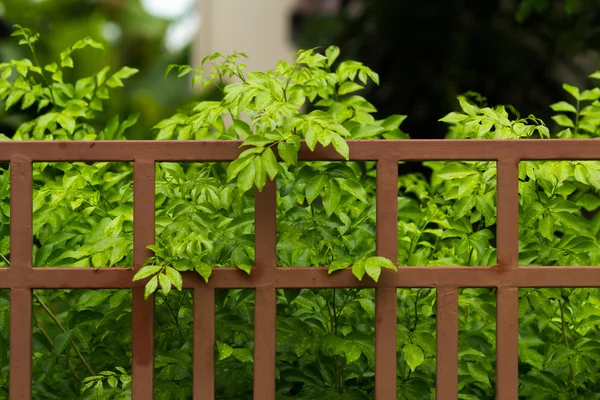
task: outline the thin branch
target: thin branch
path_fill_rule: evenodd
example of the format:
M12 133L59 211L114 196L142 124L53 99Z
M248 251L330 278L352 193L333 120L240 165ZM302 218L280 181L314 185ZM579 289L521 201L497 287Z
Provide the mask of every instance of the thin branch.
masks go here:
M62 325L58 319L34 291L34 296L50 317L63 333L66 333L66 329ZM78 357L92 376L96 376L96 374L85 359L81 353L79 349L75 343L71 338L70 343L72 347L76 353Z

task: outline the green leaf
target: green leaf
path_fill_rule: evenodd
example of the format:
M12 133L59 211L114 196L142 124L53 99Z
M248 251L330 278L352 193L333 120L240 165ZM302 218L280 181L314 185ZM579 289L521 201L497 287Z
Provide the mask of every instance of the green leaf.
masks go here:
M350 93L355 92L364 88L364 86L363 86L351 81L347 81L342 84L338 90L339 95L344 95Z
M328 183L329 179L326 175L322 174L318 174L309 181L306 187L305 191L307 200L310 205L319 195L320 195L324 188Z
M118 379L113 376L110 376L107 380L108 383L111 388L116 389L118 384Z
M496 222L496 216L495 211L483 197L477 196L475 198L476 205L475 203L476 208L483 216L485 220L485 226L488 227Z
M407 115L393 114L382 121L382 126L386 131L390 131L394 130L399 129L399 127L405 119L406 121Z
M106 86L113 88L120 87L124 86L122 80L126 79L131 77L139 72L139 70L125 66L123 67L109 78L106 82Z
M164 274L158 274L158 279L161 291L165 296L168 295L171 289L172 283L168 276Z
M356 361L360 358L361 352L359 345L353 342L349 341L344 345L344 351L346 359L346 365Z
M331 216L331 215L337 208L340 202L341 196L341 190L338 184L335 180L330 180L326 187L326 189L323 195L323 205L325 209L327 216Z
M312 152L315 148L318 141L318 135L321 130L322 132L322 129L319 125L315 123L311 123L308 129L305 134L305 141L307 145Z
M162 270L164 266L147 265L149 266L142 267L135 275L133 279L133 281L137 281L156 274Z
M195 268L196 272L204 278L205 282L209 282L208 281L212 273L212 269L208 264L201 262L195 266Z
M242 170L251 163L253 162L253 157L250 155L245 157L237 159L230 163L228 167L227 174L227 180L228 182L232 180L239 175Z
M444 122L450 124L456 124L462 122L467 119L470 118L466 115L461 113L454 112L451 112L444 117L439 120L439 121Z
M344 157L344 159L349 160L349 147L345 139L344 139L339 135L337 133L333 133L332 136L332 142L333 146L338 153Z
M368 258L367 263L370 262L377 265L380 267L389 269L397 271L397 266L390 260L387 258L379 256L375 256Z
M145 286L144 297L146 300L153 293L155 292L158 286L158 280L157 276L155 276L151 279L149 280Z
M412 372L420 365L424 362L424 355L422 350L419 346L412 344L406 344L402 350L403 356Z
M242 146L250 146L263 147L267 145L272 143L273 141L262 136L258 135L251 135L243 142Z
M253 361L253 355L250 349L244 348L234 348L232 352L233 357L239 361L245 363L252 363Z
M454 162L446 165L437 175L440 178L449 180L456 179L461 179L476 173L476 171L469 167L460 163Z
M356 125L350 129L350 137L353 139L362 139L371 138L385 131L385 129L379 125L369 124L360 124Z
M166 275L177 289L180 291L182 290L183 279L179 271L171 267L166 267Z
M479 183L480 179L480 175L470 175L461 180L458 190L458 197L460 198L466 196L470 196L477 187Z
M470 375L474 379L479 382L483 383L491 387L488 374L486 370L480 365L475 363L467 363L467 367Z
M280 142L278 145L278 151L279 155L284 162L294 165L297 164L298 158L298 151L292 144L284 142Z
M237 184L238 188L243 192L246 192L254 186L256 171L254 162L250 162L241 172L238 177Z
M374 257L369 257L365 262L365 271L369 277L370 276L375 282L377 282L381 273L381 268L380 264L376 258Z
M454 208L454 218L459 219L467 215L472 209L476 205L476 201L474 196L470 196L461 198L455 203Z
M568 112L577 113L577 109L571 104L564 101L560 101L560 102L555 103L550 106L553 111L560 112Z
M587 193L577 200L576 204L583 207L588 211L592 211L597 209L600 205L600 198L599 198L593 194L589 193Z
M261 155L264 167L267 173L272 180L277 176L279 169L278 162L271 148L269 147Z
M366 271L365 268L365 260L363 259L364 260L359 260L354 263L352 267L352 272L355 277L360 281L362 281L362 279Z
M462 110L467 114L472 117L475 117L479 112L479 107L476 106L470 103L466 98L462 96L458 96L458 100Z
M234 128L239 137L244 138L250 137L253 133L251 128L247 123L243 121L238 119L234 119L233 124L234 124Z
M236 267L241 270L245 272L249 275L250 275L252 270L252 266L247 264L237 264Z
M357 181L353 179L341 178L335 178L339 185L342 190L357 198L362 202L367 203L366 191L362 185Z
M328 274L330 274L336 271L344 269L350 266L350 262L344 261L332 261L330 265L328 270Z
M70 329L65 332L62 332L56 335L54 338L53 355L57 356L64 353L71 340L71 338L73 333Z
M326 49L325 53L327 58L327 66L330 67L335 61L338 57L340 53L340 51L339 47L335 46L330 46Z
M558 125L565 127L573 128L574 124L572 120L565 115L563 114L559 114L551 117Z
M254 157L254 168L255 170L254 183L259 190L260 191L265 186L267 178L267 173L264 166L262 157Z
M580 92L578 88L574 86L571 85L565 84L562 85L563 89L573 96L576 100L580 100Z
M543 217L539 224L539 228L540 234L544 237L549 240L553 240L554 226L554 219L552 215L548 214L544 217Z
M218 360L220 361L226 359L232 355L233 353L233 348L223 342L217 341L218 356Z

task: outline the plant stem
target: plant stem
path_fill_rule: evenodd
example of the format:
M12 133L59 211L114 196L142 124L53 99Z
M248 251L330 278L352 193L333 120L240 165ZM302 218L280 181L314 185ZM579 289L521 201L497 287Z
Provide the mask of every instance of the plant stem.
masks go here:
M579 122L580 116L580 101L581 100L577 99L576 106L577 111L576 116L576 120L574 130L575 130L574 133L575 137L578 133Z
M418 302L420 295L420 290L418 289L416 298L414 302L414 315L415 319L414 324L412 331L414 332L416 330L418 322Z
M66 329L62 325L58 319L34 291L34 296L39 303L46 312L63 333L66 333ZM77 346L73 340L69 339L71 345L80 360L93 377L97 375L85 359Z
M339 356L333 356L334 360L335 367L336 383L335 381L336 389L340 392L342 385L341 373L339 361ZM335 316L335 311L332 312L331 304L327 301L327 306L330 323L330 328L334 333L337 337L337 324ZM333 307L335 307L335 289L333 289Z
M567 339L566 328L565 319L564 315L563 306L561 299L558 299L561 317L562 333L563 338L564 342L566 348L569 349L568 338ZM574 391L575 394L577 394L577 387L575 379L574 372L571 362L570 357L568 362Z
M67 331L65 329L57 318L36 293L34 292L33 294L36 299L49 315L55 323L61 329L63 333ZM93 376L97 376L93 370L89 365L85 359L72 339L70 339L71 345L77 354L79 358L88 370ZM51 344L53 344L53 342L45 331L41 327L38 323L38 326L42 332L47 337ZM9 260L0 252L0 257L10 266Z
M36 321L36 326L40 331L46 338L52 347L53 345L54 347L54 342L47 332L44 330L39 320ZM67 362L70 370L72 374L77 380L81 381L81 379L76 372L73 367L69 359L67 357Z
M170 312L180 335L183 344L186 341L181 328L179 322L177 315L170 305L166 296L160 292L159 292L163 297L163 299L164 303Z

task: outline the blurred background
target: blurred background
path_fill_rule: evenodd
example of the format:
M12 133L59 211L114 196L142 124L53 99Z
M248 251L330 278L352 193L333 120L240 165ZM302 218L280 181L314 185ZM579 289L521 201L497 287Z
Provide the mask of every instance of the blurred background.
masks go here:
M403 127L413 138L439 138L445 135L445 127L436 120L457 107L456 96L471 91L482 93L490 105L509 104L523 115L533 114L550 123L550 104L563 98L562 81L583 87L590 86L586 77L600 66L600 0L437 0L419 1L397 0L0 0L0 62L26 56L26 48L18 46L10 36L13 24L20 24L42 34L38 49L42 63L52 60L65 48L86 35L105 43L108 52L82 52L76 61L82 74L91 74L107 62L115 68L126 65L140 69L140 73L112 95L108 115L141 112L140 122L129 131L132 138L151 138L151 126L191 99L204 94L192 90L189 80L162 77L166 66L171 63L198 65L202 56L216 52L244 51L249 55L248 70L272 69L280 58L289 60L296 49L336 44L341 47L343 58L362 61L380 74L381 86L368 88L365 94L378 108L380 117L394 113L409 115ZM0 115L1 128L10 130L11 121Z

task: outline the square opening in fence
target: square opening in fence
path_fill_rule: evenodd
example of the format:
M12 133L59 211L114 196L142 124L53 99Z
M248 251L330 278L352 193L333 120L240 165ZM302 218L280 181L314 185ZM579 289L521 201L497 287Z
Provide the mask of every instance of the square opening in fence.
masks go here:
M10 299L9 294L9 290L0 289L0 399L8 399L9 391L9 315Z
M33 163L33 265L40 267L93 267L132 266L133 231L133 167L131 163L109 162L86 163L82 162L56 162L54 163Z
M458 356L459 360L459 394L467 398L474 398L484 400L492 400L496 398L495 388L496 370L496 288L461 288L459 292L458 308L459 312Z
M521 288L519 292L519 396L525 398L544 398L593 399L600 391L600 383L597 378L599 369L600 349L600 331L599 327L600 313L598 306L600 302L600 288Z
M435 396L436 378L436 290L427 288L413 288L411 289L397 289L397 362L398 398L428 398Z
M376 212L376 162L306 162L289 166L287 170L279 174L277 180L277 265L285 267L294 266L302 267L315 266L328 266L335 262L341 265L347 265L375 254Z
M2 161L0 164L0 268L8 267L10 263L10 164Z
M519 266L589 266L600 265L600 243L597 238L600 231L600 161L522 161L519 165Z
M154 396L158 399L187 399L192 397L193 381L193 341L194 337L193 316L193 290L185 289L181 291L172 290L165 296L160 289L155 293L155 329L154 344L155 348L154 377Z
M172 263L178 271L194 270L207 281L214 267L237 267L249 273L254 264L254 234L255 230L254 215L254 191L227 181L227 171L230 163L172 163L162 162L156 164L156 248L155 255L160 263Z
M374 374L375 352L374 340L375 326L375 289L355 289L337 288L335 289L279 289L277 293L277 393L283 396L314 399L325 398L374 398Z
M496 162L448 161L428 161L423 163L411 162L399 164L398 199L398 264L409 266L491 266L496 264Z
M254 359L254 321L255 291L250 289L220 289L215 291L215 361L215 400L222 400L237 399L244 400L253 398Z
M132 321L131 316L132 303L131 290L33 290L33 338L32 342L33 356L32 381L33 398L99 398L103 396L110 398L127 398L131 396Z

